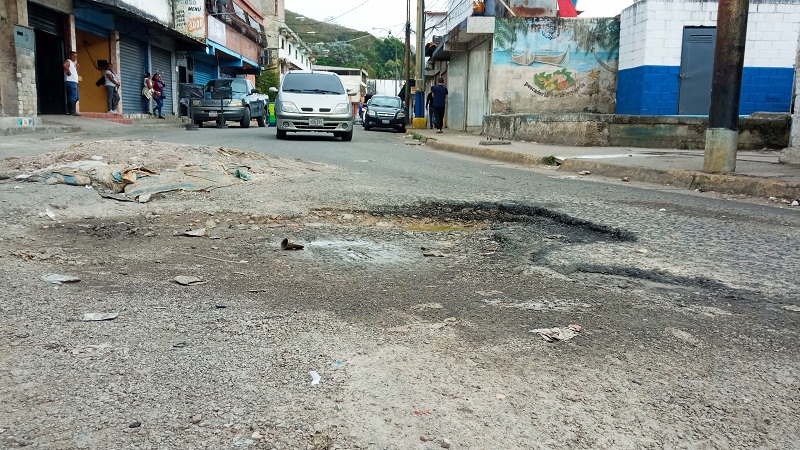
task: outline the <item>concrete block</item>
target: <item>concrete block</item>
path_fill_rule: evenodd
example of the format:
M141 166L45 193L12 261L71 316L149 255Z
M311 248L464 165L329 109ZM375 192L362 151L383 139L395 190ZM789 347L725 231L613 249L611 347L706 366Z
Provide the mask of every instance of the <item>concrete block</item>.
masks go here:
M412 128L415 129L426 129L427 127L427 122L428 122L426 118L415 118L413 119L412 120Z
M782 150L779 158L779 162L783 164L800 165L800 147L790 147Z

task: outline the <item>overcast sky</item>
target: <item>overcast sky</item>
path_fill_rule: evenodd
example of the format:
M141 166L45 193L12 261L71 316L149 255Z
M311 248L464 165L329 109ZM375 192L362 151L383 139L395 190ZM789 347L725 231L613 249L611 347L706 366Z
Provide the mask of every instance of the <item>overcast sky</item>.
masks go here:
M316 20L335 23L353 29L370 32L379 36L386 36L388 28L394 37L402 37L407 11L407 0L285 0L285 8L291 11ZM635 0L578 0L577 9L585 12L580 17L612 17L618 14L626 7L631 5ZM447 0L426 0L426 10L433 11L446 11ZM411 15L412 29L415 29L416 8L417 0L411 0Z

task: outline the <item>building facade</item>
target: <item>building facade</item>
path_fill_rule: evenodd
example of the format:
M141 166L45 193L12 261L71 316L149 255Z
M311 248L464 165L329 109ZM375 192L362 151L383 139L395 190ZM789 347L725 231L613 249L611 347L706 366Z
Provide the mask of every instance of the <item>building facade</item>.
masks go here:
M248 0L0 0L0 15L7 20L0 21L0 37L12 45L0 46L0 56L6 62L0 70L5 79L15 81L0 86L0 113L7 125L35 125L40 114L66 114L67 102L62 65L70 51L77 51L79 66L79 112L104 114L108 111L106 89L97 85L109 62L114 64L121 83L119 113L133 114L144 113L146 108L141 92L145 72L159 73L166 85L163 114L177 113L179 85L183 83L201 83L220 76L253 77L260 72L265 38L264 17L256 6Z
M570 1L560 8L558 0L485 1L484 11L476 12L470 3L451 0L448 5L447 17L439 22L446 24L447 33L435 44L435 49L427 52L430 56L428 84L440 77L445 78L449 92L446 115L448 128L470 131L482 130L484 116L494 114L565 113L614 113L615 105L620 25L616 18L600 18L584 19L573 17L576 13ZM570 17L563 17L563 9L568 9Z
M285 14L285 0L260 0L265 17L265 30L268 45L267 54L269 58L269 69L275 70L282 75L289 70L310 70L315 59L312 49L291 28L286 25Z
M621 13L620 60L617 102L617 113L641 115L708 115L709 111L718 5L718 1L704 0L640 0ZM757 112L790 112L797 50L797 37L800 32L800 5L797 1L777 0L750 0L740 106L740 115L747 115Z
M264 23L266 19L259 6L249 0L205 0L206 10L206 27L205 46L202 50L180 55L179 71L182 83L191 83L204 84L213 79L243 77L255 82L255 76L261 73L265 57L266 37Z

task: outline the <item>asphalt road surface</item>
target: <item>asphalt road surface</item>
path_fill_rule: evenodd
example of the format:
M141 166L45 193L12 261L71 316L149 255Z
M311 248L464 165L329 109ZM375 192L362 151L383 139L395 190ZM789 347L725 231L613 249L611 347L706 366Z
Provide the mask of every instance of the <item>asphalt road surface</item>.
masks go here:
M576 177L547 167L525 168L436 151L391 132L357 130L352 143L322 135L295 135L276 141L274 128L227 129L127 128L92 136L14 138L3 143L31 153L107 138L113 147L131 139L146 151L169 143L256 151L276 171L268 183L228 192L161 194L146 204L116 203L75 187L0 181L2 225L0 284L5 285L0 327L0 440L5 448L214 448L314 449L791 448L800 440L800 371L800 213L751 199ZM74 274L81 282L53 286L40 281L44 273ZM82 322L86 312L116 312L112 321ZM302 251L282 251L278 245L284 236L306 246ZM174 282L177 275L199 277L194 286ZM187 237L183 230L205 227L199 237Z

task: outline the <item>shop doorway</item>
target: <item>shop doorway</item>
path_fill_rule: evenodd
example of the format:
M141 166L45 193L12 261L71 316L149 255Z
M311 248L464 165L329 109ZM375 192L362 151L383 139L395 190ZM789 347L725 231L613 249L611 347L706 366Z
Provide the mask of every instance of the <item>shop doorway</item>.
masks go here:
M63 38L35 29L35 35L37 104L37 114L65 114L67 111L63 64L66 59Z

